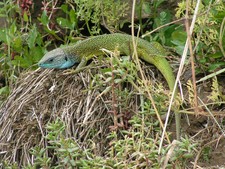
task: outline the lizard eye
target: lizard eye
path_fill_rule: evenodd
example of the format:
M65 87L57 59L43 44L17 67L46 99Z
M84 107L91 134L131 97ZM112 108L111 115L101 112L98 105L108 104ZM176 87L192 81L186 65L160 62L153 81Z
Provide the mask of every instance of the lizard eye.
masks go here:
M53 62L53 59L50 59L47 61L52 62Z
M65 57L65 61L68 61L68 59L69 58Z

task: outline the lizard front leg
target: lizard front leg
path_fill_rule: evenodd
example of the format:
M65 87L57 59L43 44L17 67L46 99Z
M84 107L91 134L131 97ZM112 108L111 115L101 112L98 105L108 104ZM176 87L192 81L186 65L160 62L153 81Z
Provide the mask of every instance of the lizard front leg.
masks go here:
M92 55L88 55L90 56L83 57L80 62L75 69L68 69L64 71L65 76L66 75L78 73L86 69L91 67L91 65L86 66L86 65L88 61L89 60L94 56Z

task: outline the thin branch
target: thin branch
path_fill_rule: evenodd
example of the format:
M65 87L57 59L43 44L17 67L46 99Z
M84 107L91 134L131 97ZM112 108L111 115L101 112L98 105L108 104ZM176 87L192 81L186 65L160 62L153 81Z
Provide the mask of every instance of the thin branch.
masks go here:
M223 41L225 29L225 18L224 16L222 23L221 24L220 31L219 42L219 46L224 57L225 59L225 52L223 46Z
M192 80L194 95L194 104L195 108L194 108L197 113L198 106L197 93L196 80L195 73L195 69L194 56L192 47L191 38L191 34L189 28L189 22L187 18L185 21L185 23L186 29L188 41L188 45L191 59L191 63L192 75ZM190 17L189 16L188 12L189 6L189 1L187 0L186 3L187 1L186 6L186 18Z
M216 76L224 72L225 72L225 68L222 69L216 72L210 74L202 78L195 82L197 83L201 82L214 77L215 76Z
M146 82L143 71L142 71L138 57L136 45L137 46L136 42L135 44L134 28L134 18L135 10L136 0L133 0L132 11L132 15L131 28L132 36L132 40L134 51L134 56L137 64L140 71L140 72L144 85L146 88L148 95L148 96L150 100L154 110L160 123L160 125L163 129L164 128L163 123L160 117L160 115L157 109L153 98L152 97L152 96L148 88L147 82ZM166 132L166 138L169 143L171 143L169 138Z
M187 38L184 50L182 56L179 68L176 79L174 87L170 101L169 107L168 109L166 118L164 126L165 126L163 131L162 136L159 147L159 152L160 154L163 142L163 138L165 134L166 130L166 126L167 126L170 115L171 110L172 106L172 105L176 91L177 86L178 82L180 79L184 65L187 55L188 47L188 40ZM196 20L199 7L201 0L198 0L196 5L194 13L193 18L190 29L190 34L192 34Z
M160 26L150 32L147 33L141 36L143 38L159 30L160 29L175 23L185 20L185 18L180 18L180 19L170 22L166 24Z

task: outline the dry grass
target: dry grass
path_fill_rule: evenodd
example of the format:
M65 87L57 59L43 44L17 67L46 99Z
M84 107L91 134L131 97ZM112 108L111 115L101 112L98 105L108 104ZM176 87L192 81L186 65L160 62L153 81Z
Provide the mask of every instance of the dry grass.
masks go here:
M0 157L0 161L3 159L12 162L17 162L24 165L32 160L28 150L35 145L42 147L46 147L46 141L44 137L47 132L45 128L46 124L53 121L58 118L65 122L66 126L66 133L67 137L71 137L77 140L81 146L89 146L90 141L96 145L96 155L102 155L105 149L108 145L109 141L106 137L109 132L111 126L113 126L115 118L111 112L112 108L112 93L100 94L104 89L97 88L89 89L92 82L93 75L90 73L96 70L86 70L81 73L75 74L65 75L62 70L44 70L38 69L38 70L25 73L19 79L13 88L9 97L0 109L0 148L1 152ZM140 96L138 94L134 94L126 105L126 110L120 110L119 113L126 113L131 114L139 109L138 101ZM124 122L120 118L117 122ZM126 114L125 118L129 118Z
M39 69L33 72L29 72L23 75L17 83L7 100L2 107L0 111L1 116L0 123L0 138L1 142L0 146L2 159L9 159L9 161L26 161L31 160L28 151L32 146L39 145L42 147L45 143L44 137L46 134L44 127L47 123L58 118L62 119L67 125L66 133L68 137L73 137L79 140L88 140L91 131L96 130L95 135L91 136L96 143L96 144L100 143L97 148L99 153L103 149L107 142L104 136L109 132L109 127L112 123L111 115L107 113L110 109L107 104L109 101L109 96L101 96L94 106L90 109L93 101L100 92L97 90L88 90L90 80L90 74L86 72L68 76L63 75L63 71L45 70L43 71ZM83 122L85 117L86 117L85 112L91 112L85 123Z
M94 148L94 154L104 156L105 151L109 146L111 140L107 138L110 130L114 124L115 118L111 112L113 111L113 95L112 90L105 92L106 87L94 87L93 77L97 73L102 74L97 65L96 67L82 71L82 73L65 75L62 70L43 70L39 69L35 71L31 71L21 75L17 82L12 88L11 94L0 108L0 161L5 160L12 162L18 162L19 166L25 165L32 161L32 157L28 150L37 145L42 148L45 148L47 144L45 137L48 132L45 127L48 122L52 122L59 118L66 124L66 136L69 138L74 138L81 147L88 148ZM125 126L127 121L132 115L140 110L140 94L133 89L131 84L125 83L124 86L117 87L122 91L125 87L132 93L130 98L123 107L118 108L118 122ZM215 132L204 130L203 134L201 126L194 131L192 130L199 125L200 120L196 116L192 116L191 125L189 127L185 119L182 120L182 127L186 134L192 135L192 139L198 140L198 142L204 142L213 138L208 135ZM152 73L148 66L142 64L142 68L145 74L147 79L151 78ZM212 121L206 118L207 114L198 114L206 120L203 121ZM126 102L120 98L116 98L119 104ZM174 132L174 127L172 124L168 130ZM217 116L224 116L221 113ZM199 157L196 157L196 164ZM188 114L189 111L183 113ZM218 128L214 124L214 128ZM155 79L150 82L155 82ZM155 137L153 134L151 137Z

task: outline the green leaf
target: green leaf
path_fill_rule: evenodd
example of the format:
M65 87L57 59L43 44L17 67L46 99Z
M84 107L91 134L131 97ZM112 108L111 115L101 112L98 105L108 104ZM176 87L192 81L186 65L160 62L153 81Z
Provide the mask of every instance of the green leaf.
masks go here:
M210 1L211 0L202 0L202 3L205 5L209 5Z
M208 61L207 60L205 57L203 57L199 59L199 63L204 64Z
M186 32L179 30L178 31L174 31L172 34L171 38L171 42L176 45L180 45L184 46L185 42L186 42L186 38L187 38Z
M31 49L33 50L30 51L30 55L32 59L33 63L36 63L43 57L44 53L44 48L40 47L41 46L37 46Z
M64 12L68 14L69 13L68 10L68 5L64 4L61 6L61 8L63 11Z
M111 68L105 68L100 70L102 71L100 72L105 73L110 72L110 76L112 73L111 74L112 70Z
M74 10L70 10L69 14L70 16L70 20L73 24L73 22L77 21L77 19L76 14Z
M218 51L220 52L217 52L213 54L212 54L209 56L215 59L218 59L223 57L223 56L222 52Z
M75 147L73 148L69 148L68 151L69 153L73 153L78 151L79 149L79 147Z
M15 22L13 22L10 27L10 34L15 34L17 30L17 27Z
M8 86L3 86L5 87L0 88L0 95L10 94L9 93L10 91Z
M73 167L77 166L76 165L76 164L75 160L71 159L70 162Z
M157 8L161 5L160 4L164 2L166 0L158 0L154 2L155 4L154 3L155 7L156 8Z
M44 10L41 16L41 23L46 26L49 24L49 19L47 15L47 12Z
M187 35L186 37L186 32L179 30L178 31L174 31L172 34L171 39L171 44L172 42L175 46L176 52L181 55L183 52L184 46L185 48L186 39Z
M143 3L142 7L145 13L147 14L151 14L151 6L149 2L143 2Z
M15 56L14 60L11 61L12 64L17 66L21 66L23 68L27 68L31 66L32 64L32 60L27 58L28 57L16 56Z
M36 44L40 46L42 46L43 43L43 39L38 31L37 31ZM50 41L48 42L46 42L46 44L51 43Z
M6 35L7 37L6 30L4 29L1 30L0 28L0 41L5 42L3 43L7 43L7 40Z
M122 79L116 79L113 81L117 84L123 81Z
M17 52L21 52L23 46L22 45L22 40L21 36L19 36L15 38L14 41L14 47Z
M71 22L67 19L60 17L58 19L57 17L57 22L61 27L66 28L73 29L73 26Z
M181 45L174 47L177 54L178 53L180 55L184 54L183 53L184 47L186 46L179 46Z
M111 81L112 79L112 77L108 77L105 81L105 83L107 83Z
M225 65L225 62L221 62L219 63L214 63L210 64L208 70L210 71L208 72L213 72L215 69L220 68Z
M112 72L106 72L103 74L107 75L112 76Z
M36 43L35 40L36 42L37 34L37 30L35 24L31 30L30 30L28 38L28 45L30 49L34 48L34 47Z
M26 10L23 15L23 20L26 22L30 21L29 20Z
M62 40L56 33L54 30L46 29L45 30L46 32L52 35L58 40Z
M61 148L60 148L56 151L61 152L67 152L67 149Z
M120 72L124 72L120 69L116 69L118 70L113 70L112 73L117 74L122 73Z
M193 154L187 153L185 153L184 155L183 153L183 157L187 159L193 157Z

